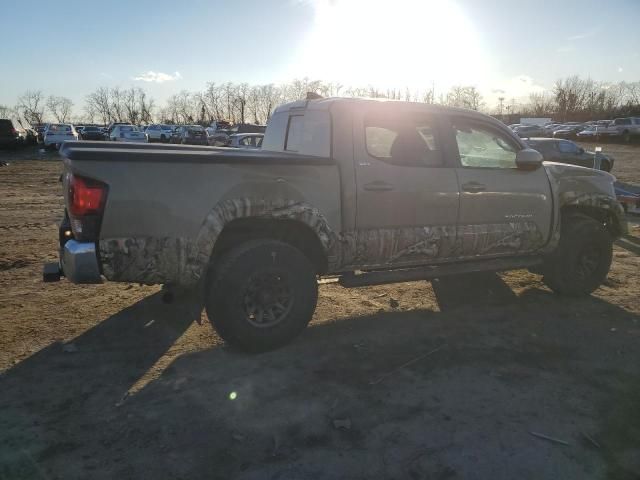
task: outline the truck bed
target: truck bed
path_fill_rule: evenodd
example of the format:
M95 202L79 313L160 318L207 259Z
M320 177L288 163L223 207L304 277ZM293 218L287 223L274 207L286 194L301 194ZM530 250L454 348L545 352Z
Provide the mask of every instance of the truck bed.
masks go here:
M109 189L100 228L98 244L102 273L110 280L150 283L192 284L198 280L205 268L217 237L227 224L238 218L256 217L286 219L304 219L310 226L339 232L341 228L340 179L338 168L332 159L288 153L201 146L142 144L107 142L66 142L61 149L66 172L104 182Z

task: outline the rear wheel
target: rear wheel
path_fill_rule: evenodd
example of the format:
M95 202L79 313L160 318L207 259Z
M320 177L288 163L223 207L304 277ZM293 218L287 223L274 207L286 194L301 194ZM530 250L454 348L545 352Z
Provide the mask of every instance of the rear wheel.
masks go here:
M581 214L570 214L562 221L560 242L558 247L544 267L544 276L543 281L556 293L573 296L588 295L598 288L605 280L611 265L612 257L612 240L604 225L592 218Z
M224 340L245 350L256 352L271 350L287 343L299 334L311 320L317 301L317 284L314 266L299 250L283 242L265 239L248 242L230 251L218 260L210 273L207 281L205 298L207 314L215 329Z

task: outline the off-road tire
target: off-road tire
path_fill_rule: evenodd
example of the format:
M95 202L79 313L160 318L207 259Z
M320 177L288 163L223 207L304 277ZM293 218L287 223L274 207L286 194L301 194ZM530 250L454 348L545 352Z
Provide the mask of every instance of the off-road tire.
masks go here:
M604 226L593 218L580 214L572 214L562 219L560 242L556 250L546 262L544 268L543 282L556 293L571 296L579 296L588 295L598 288L605 280L609 271L612 260L612 239Z
M265 239L246 242L227 253L217 260L210 270L205 287L205 305L208 317L219 335L228 343L250 352L259 352L272 350L288 343L304 329L311 319L316 306L318 291L316 276L314 267L304 254L293 246L279 241ZM252 290L255 279L266 275L275 277L280 283L285 284L289 292L287 308L279 321L275 324L255 325L259 323L247 309L251 309L255 290Z

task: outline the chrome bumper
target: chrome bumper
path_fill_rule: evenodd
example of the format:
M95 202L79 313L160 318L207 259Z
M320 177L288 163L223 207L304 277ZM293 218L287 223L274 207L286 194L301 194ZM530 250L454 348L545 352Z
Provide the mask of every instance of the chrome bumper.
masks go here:
M64 245L61 254L61 266L65 277L70 281L74 283L102 283L95 244L87 242L79 242L75 240L68 240Z

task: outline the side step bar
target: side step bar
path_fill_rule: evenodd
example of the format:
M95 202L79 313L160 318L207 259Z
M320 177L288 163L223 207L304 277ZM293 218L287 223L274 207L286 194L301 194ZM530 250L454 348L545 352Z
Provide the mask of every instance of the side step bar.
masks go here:
M432 279L447 276L478 272L499 271L533 267L542 264L542 258L537 256L525 256L527 257L505 258L461 262L450 264L393 270L389 271L373 271L356 274L352 273L342 275L337 282L344 287L356 287Z

